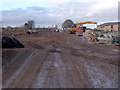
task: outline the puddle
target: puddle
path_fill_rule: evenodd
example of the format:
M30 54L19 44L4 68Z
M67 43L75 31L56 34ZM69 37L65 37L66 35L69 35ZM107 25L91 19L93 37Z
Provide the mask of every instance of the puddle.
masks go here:
M89 42L86 43L90 44L94 44L95 43Z
M74 49L78 50L80 53L84 53L79 47L75 46L74 45Z
M80 50L81 49L77 46L73 46L74 49Z
M60 51L61 53L61 49L59 48L57 48L56 51Z
M84 37L82 40L85 41Z
M36 88L39 88L43 86L43 84L45 81L45 77L38 77L37 79L37 83L33 86Z
M83 53L83 51L81 50L78 51L81 53Z
M49 61L49 64L52 64L52 61Z
M102 58L114 58L111 56L99 56Z
M114 51L118 51L116 52L120 51L117 49L112 49Z
M88 50L87 52L92 52Z
M59 65L56 63L53 65L56 67Z
M49 51L49 52L56 53L61 53L63 51L59 48L58 47L55 51L54 49Z

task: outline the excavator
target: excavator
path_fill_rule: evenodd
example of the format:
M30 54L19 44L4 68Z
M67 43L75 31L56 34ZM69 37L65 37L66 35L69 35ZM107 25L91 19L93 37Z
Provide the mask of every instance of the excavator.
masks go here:
M76 25L76 27L71 28L67 28L68 30L71 34L74 33L75 34L76 32L76 35L83 35L83 31L84 33L86 29L87 28L80 25L87 24L97 24L97 22L94 22L88 21L86 22L82 22Z

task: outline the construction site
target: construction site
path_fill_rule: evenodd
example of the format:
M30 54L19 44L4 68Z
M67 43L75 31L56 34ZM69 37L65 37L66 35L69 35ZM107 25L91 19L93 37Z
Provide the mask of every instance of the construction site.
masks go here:
M93 22L89 21L80 23L75 25L76 24L70 23L66 25L66 22L71 20L68 20L63 23L62 28L58 28L56 25L54 28L35 28L33 23L30 28L29 25L25 24L25 28L22 30L14 30L16 29L8 30L3 29L1 38L2 40L2 76L3 74L2 80L2 84L3 88L118 88L118 50L120 43L120 41L118 31L114 31L113 26L114 28L114 24L110 27L112 27L112 31L108 31L96 29L92 30L86 27L82 26L84 24L97 24L97 22ZM103 25L99 25L98 28L103 27ZM110 24L105 25L108 26L112 24Z

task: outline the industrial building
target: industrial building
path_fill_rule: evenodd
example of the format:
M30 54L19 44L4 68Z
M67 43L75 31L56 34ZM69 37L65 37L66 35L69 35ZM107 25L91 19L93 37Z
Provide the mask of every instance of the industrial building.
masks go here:
M28 28L31 30L35 28L35 22L33 20L29 20L31 21L28 21Z
M118 31L118 27L120 23L120 22L108 22L110 23L105 23L97 26L98 31L99 30L102 30L107 31L114 32Z

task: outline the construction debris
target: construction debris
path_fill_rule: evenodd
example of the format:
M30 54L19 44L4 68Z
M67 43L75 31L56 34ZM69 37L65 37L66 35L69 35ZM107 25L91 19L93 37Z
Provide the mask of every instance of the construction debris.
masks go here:
M29 30L26 32L28 35L32 33L34 34L37 34L39 32L36 30Z
M120 46L120 37L116 36L113 36L112 33L105 33L101 32L97 33L99 32L95 32L91 30L86 30L85 34L84 32L82 37L84 41L85 39L90 42L92 42L98 44L103 44L110 45L114 44L118 46Z
M97 37L98 41L98 43L103 43L104 45L104 43L108 44L109 43L113 43L113 39L112 35L108 34L102 34Z
M114 39L115 45L120 46L120 37L115 37Z
M90 30L88 30L84 33L83 37L84 35L85 39L89 40L88 41L96 43L97 42L97 38L96 34L92 33L94 32Z
M4 36L0 37L2 41L2 48L24 48L24 45L16 38L12 35L10 37L6 36Z

